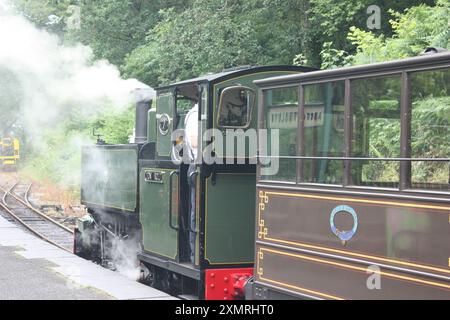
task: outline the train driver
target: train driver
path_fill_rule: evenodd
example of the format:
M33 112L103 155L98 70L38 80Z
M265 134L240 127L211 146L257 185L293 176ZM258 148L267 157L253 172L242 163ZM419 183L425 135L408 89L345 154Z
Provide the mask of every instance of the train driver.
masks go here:
M185 120L185 138L190 162L187 175L188 177L188 183L190 187L190 227L189 235L190 253L190 259L192 264L195 264L195 253L196 233L192 232L192 231L196 230L196 176L192 175L196 170L196 162L198 151L198 104L197 104L187 113Z

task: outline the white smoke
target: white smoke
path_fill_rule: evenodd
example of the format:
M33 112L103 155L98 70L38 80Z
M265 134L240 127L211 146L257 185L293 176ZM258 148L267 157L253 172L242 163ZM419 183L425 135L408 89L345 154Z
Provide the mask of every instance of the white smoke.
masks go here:
M134 280L138 280L140 275L140 271L139 262L137 256L140 250L139 243L137 237L134 239L126 239L129 241L125 241L118 239L112 239L111 258L115 266L116 271L128 278Z
M105 106L114 106L118 112L129 106L134 101L130 92L137 88L148 87L136 80L122 80L117 68L104 60L94 61L92 50L88 47L80 44L68 47L61 45L58 37L38 28L21 16L13 14L5 0L0 0L0 75L5 72L13 76L18 85L17 94L20 103L15 107L22 118L26 132L36 140L42 133L42 129L53 125L58 121L69 115L78 114L82 116L91 116L100 114L105 111Z
M135 89L149 88L135 79L122 80L118 68L104 60L95 61L91 48L83 45L64 46L58 37L44 30L40 30L23 17L13 12L7 0L0 0L0 111L8 112L20 120L28 141L32 141L33 149L51 155L51 147L45 144L49 133L59 122L74 118L91 119L111 111L122 112L149 91L135 91ZM77 183L80 173L75 162L79 162L82 145L91 144L83 135L70 135L59 148L66 157L75 159L67 167L54 168L63 180L62 184ZM117 270L133 279L140 273L135 262L138 248L120 240L114 240L111 252ZM105 168L102 158L92 163L97 167L91 169L99 172ZM0 122L0 135L5 125ZM1 79L10 78L13 82Z

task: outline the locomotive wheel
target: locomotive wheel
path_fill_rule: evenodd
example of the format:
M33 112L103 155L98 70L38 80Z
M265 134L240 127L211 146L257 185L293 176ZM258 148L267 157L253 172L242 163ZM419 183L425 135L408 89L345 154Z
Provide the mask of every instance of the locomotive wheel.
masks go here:
M154 266L141 263L141 269L139 281L144 284L167 293L171 295L175 295L179 290L179 278L175 274L171 272Z
M141 268L139 282L150 286L154 288L156 288L156 268L153 266L148 266L143 263L141 263Z
M171 273L165 270L160 270L159 277L155 280L157 280L157 284L161 290L170 294L172 294L172 289L171 282L172 284L171 277Z

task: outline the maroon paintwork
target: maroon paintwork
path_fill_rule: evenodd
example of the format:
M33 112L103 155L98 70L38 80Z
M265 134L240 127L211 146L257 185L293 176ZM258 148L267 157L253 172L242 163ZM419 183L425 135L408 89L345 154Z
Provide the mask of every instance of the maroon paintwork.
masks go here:
M368 198L344 196L331 193L311 193L259 188L259 200L256 259L257 281L320 298L339 299L450 299L449 267L450 241L450 206L434 203L403 201L373 197ZM354 209L358 218L358 227L354 236L344 244L330 229L330 216L333 209L340 205L346 205ZM372 265L379 265L381 273L381 289L369 289L366 282L373 273L368 267ZM347 213L335 216L335 225L343 230L352 229L353 219Z

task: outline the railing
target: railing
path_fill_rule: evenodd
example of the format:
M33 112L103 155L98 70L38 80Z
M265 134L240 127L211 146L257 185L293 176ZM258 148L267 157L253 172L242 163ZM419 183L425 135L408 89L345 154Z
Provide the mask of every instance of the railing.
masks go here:
M422 157L418 158L390 157L361 157L331 156L282 156L260 155L256 157L260 166L265 167L271 166L270 159L290 160L297 161L297 170L292 170L291 175L286 180L281 169L279 173L275 174L273 179L269 179L270 175L264 176L259 180L262 181L289 183L306 184L315 184L329 186L346 187L355 188L353 187L383 188L396 189L402 191L423 191L449 194L450 190L450 166L448 172L448 181L426 181L413 181L412 171L414 171L411 164L415 162L436 162L443 163L447 162L450 164L450 158L426 158ZM400 163L398 175L394 181L361 181L360 177L355 176L351 170L352 164L357 161L372 162L379 162ZM342 173L340 177L343 180L336 183L321 181L317 177L313 179L315 181L305 181L304 177L309 171L303 169L302 164L302 160L329 161L342 161ZM280 179L276 176L284 177Z

